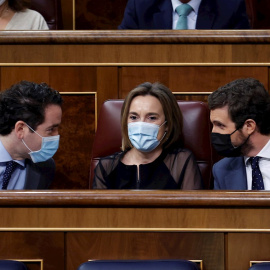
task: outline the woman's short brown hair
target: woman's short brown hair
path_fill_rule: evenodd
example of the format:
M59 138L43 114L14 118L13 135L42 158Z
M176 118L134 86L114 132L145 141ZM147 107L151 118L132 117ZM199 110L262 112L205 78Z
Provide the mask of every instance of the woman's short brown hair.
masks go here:
M162 143L163 149L167 149L173 147L178 147L182 146L182 122L183 124L182 114L175 98L170 89L158 82L154 83L144 82L146 83L141 84L129 92L124 102L121 112L122 143L122 149L123 151L131 149L133 147L129 139L128 134L128 119L130 107L132 101L135 97L139 96L143 96L150 95L156 97L160 102L162 106L164 112L167 128L167 132L161 143Z
M17 12L20 11L24 10L25 9L30 7L30 0L8 0L8 4L11 9Z

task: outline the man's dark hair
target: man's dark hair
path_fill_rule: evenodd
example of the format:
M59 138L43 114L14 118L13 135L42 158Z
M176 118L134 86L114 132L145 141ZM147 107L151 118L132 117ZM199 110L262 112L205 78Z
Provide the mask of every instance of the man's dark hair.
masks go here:
M228 106L228 112L231 119L235 124L237 129L241 128L244 124L247 119L253 119L256 123L260 133L264 135L270 135L270 97L269 93L265 90L264 86L258 80L251 78L247 78L245 79L239 79L231 82L219 88L208 97L208 102L210 110L212 110L226 106Z
M12 86L8 89L0 93L0 135L9 135L14 128L17 121L23 121L35 130L37 126L43 123L45 119L45 108L49 105L62 105L62 98L58 91L51 88L45 83L38 84L31 82L25 81L21 81L21 82Z

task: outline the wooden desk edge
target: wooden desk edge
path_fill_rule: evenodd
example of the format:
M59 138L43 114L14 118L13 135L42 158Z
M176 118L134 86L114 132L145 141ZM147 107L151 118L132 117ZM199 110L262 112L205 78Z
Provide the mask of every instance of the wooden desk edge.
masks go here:
M236 43L246 44L255 43L270 43L270 30L112 30L107 30L99 31L95 30L83 31L56 31L0 31L0 44L80 44L137 44L157 44L161 43L178 44L188 43L197 44L207 43L212 44L219 43L217 44Z
M45 191L0 191L0 207L14 206L21 207L33 207L37 206L50 207L64 206L65 207L133 207L146 208L150 207L173 208L193 208L210 207L208 208L223 207L227 208L236 207L270 207L270 192L264 191L260 191L256 192L252 191L192 191L158 191L136 190L51 190Z

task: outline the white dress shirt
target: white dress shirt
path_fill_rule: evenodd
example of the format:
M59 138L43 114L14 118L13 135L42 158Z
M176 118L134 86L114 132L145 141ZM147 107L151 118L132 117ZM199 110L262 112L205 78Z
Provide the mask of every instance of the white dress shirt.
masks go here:
M26 171L25 164L25 160L14 160L15 162L19 164L20 165L17 165L11 176L11 178L7 187L8 190L20 190L24 188L25 183ZM4 172L6 168L6 162L10 161L13 159L12 158L5 148L0 139L0 190L2 190L3 178Z
M259 160L259 167L262 174L265 190L270 190L270 139L268 142L263 148L257 155L257 156L261 157ZM246 167L247 181L248 190L252 190L252 170L251 165L249 161L249 157L244 157Z
M193 10L187 17L187 21L188 29L195 29L197 20L198 12L201 1L202 0L191 0L191 1L186 4L189 4L193 9ZM184 3L178 0L171 0L173 9L172 20L173 22L172 29L176 29L176 25L179 18L179 16L176 11L176 7Z

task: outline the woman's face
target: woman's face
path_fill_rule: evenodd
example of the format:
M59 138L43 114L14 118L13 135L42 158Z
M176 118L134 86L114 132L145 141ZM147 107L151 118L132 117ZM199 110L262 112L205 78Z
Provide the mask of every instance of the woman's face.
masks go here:
M163 109L161 104L159 100L155 97L150 95L145 95L147 96L138 96L133 99L130 105L128 119L128 123L137 122L145 122L155 124L160 126L161 124L157 138L159 140L162 138L167 128L166 122L164 125L162 125L165 121L165 117Z

